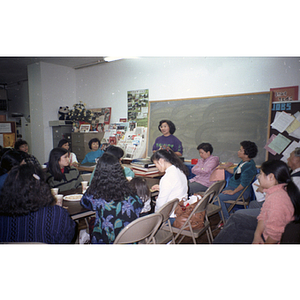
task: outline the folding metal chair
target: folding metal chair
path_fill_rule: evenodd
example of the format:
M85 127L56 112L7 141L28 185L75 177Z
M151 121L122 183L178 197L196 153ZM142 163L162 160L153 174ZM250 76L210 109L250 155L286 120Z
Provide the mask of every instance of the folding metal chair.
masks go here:
M204 227L199 229L193 229L190 222L191 219L194 214L199 212L206 211L207 209L208 204L214 196L215 192L216 191L212 191L206 194L197 204L194 209L191 213L188 218L180 229L173 226L172 227L172 231L176 233L176 235L174 239L175 243L179 236L182 236L178 243L180 243L186 235L187 236L192 237L193 243L196 244L196 238L198 238L202 233L206 232L209 243L211 243L213 240L212 232L211 231L210 224L208 220L207 214L205 214L205 216ZM169 225L164 227L164 231L166 229ZM188 229L184 228L188 227Z
M171 241L171 243L175 243L174 235L171 224L169 219L171 214L173 213L175 209L179 202L179 198L176 198L170 201L169 201L162 206L157 212L161 214L162 214L163 218L161 227L160 228L156 233L153 238L155 243L158 244L165 244ZM167 230L162 229L167 225Z
M163 217L160 213L155 213L142 217L135 220L122 229L122 230L115 239L114 244L129 244L138 242L144 240L146 244L153 243L153 237L162 223Z

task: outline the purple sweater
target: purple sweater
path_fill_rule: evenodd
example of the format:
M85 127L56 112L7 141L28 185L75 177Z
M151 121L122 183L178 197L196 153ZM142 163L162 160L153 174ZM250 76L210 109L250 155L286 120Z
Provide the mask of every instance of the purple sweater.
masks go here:
M156 139L154 144L152 150L155 151L159 150L159 148L164 146L169 147L175 152L180 152L181 154L183 153L183 149L181 141L175 136L171 134L172 135L167 136L167 137L163 135L157 138Z
M191 179L190 178L190 182L197 182L207 187L210 187L213 183L213 182L209 180L210 176L215 168L219 165L219 158L216 156L212 156L212 155L205 159L199 159L197 164L191 169L191 172L196 175L196 176Z

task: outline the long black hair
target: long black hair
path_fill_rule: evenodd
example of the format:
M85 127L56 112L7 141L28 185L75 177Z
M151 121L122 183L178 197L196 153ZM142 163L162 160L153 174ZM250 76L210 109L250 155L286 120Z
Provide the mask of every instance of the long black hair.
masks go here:
M151 155L151 160L152 162L157 161L161 158L166 161L170 163L179 169L187 176L189 175L189 171L182 161L171 149L167 150L166 149L162 149L153 153L152 157Z
M51 205L55 205L55 199L51 193L50 187L45 181L44 171L39 167L33 164L24 164L12 168L7 177L0 196L0 214L13 216L26 215L39 209L39 208Z
M49 155L48 166L48 171L53 175L54 179L54 180L61 181L63 178L63 174L61 171L60 165L59 164L60 158L68 152L66 149L62 148L53 148L50 153Z
M0 176L4 174L9 172L13 166L20 165L24 158L23 157L18 151L14 150L10 150L6 152L4 152L6 153L2 156L0 166Z
M292 180L290 174L287 164L282 161L278 160L272 160L264 162L261 166L261 170L264 174L268 175L272 173L279 184L285 183L286 184L286 190L289 196L294 207L294 218L295 216L294 222L299 223L300 221L300 192L298 188Z
M134 190L129 186L129 183L124 174L122 167L118 158L112 154L108 153L104 153L99 159L96 166L94 176L89 187L86 191L87 195L93 195L94 198L101 199L108 201L114 200L115 201L123 201L126 197L131 196L138 200Z

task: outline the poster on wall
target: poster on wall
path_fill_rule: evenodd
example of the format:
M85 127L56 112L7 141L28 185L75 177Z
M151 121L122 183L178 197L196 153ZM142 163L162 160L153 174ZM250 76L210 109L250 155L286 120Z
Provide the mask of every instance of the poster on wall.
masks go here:
M147 127L148 123L148 115L149 93L149 89L144 89L142 90L128 91L127 93L128 109L128 120L129 122L133 121L136 122L136 126L141 127Z
M105 125L109 125L110 124L111 114L111 107L107 107L105 108L100 108L90 109L93 115L92 118L91 126L93 131L98 130L96 131L103 132L104 132L105 128Z
M291 86L289 87L275 88L271 88L270 90L272 93L272 102L292 101L298 100L298 86Z

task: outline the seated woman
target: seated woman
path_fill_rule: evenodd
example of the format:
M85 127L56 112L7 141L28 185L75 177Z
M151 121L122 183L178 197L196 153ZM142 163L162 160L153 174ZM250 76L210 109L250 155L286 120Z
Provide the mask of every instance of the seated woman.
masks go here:
M176 130L176 128L173 122L169 120L161 120L158 126L159 131L164 135L161 136L156 138L155 142L152 148L153 152L158 151L156 150L164 149L169 150L167 149L172 149L175 154L179 156L182 156L183 150L182 144L180 140L175 136L173 135Z
M60 192L64 191L78 188L80 185L82 180L78 170L75 168L69 166L69 162L68 151L63 148L55 148L50 151L47 171L46 176L46 181L51 188L59 188Z
M260 185L266 194L265 201L258 217L247 215L238 214L234 213L228 220L224 228L215 239L213 243L252 243L257 244L270 243L275 244L280 242L283 233L286 227L291 222L300 223L300 191L292 180L289 171L288 166L282 161L276 160L274 161L266 161L261 166L260 174L258 178Z
M89 187L83 196L80 203L83 207L96 212L95 224L91 236L91 243L96 244L112 244L121 230L131 222L138 218L143 207L143 203L130 187L128 182L125 177L119 159L113 155L108 153L104 153L97 163L94 177Z
M61 140L60 140L57 147L66 149L68 151L70 166L78 167L77 166L79 165L76 155L72 152L70 152L70 148L69 141L67 139L63 139Z
M21 151L26 153L27 155L27 157L25 159L25 163L30 163L35 165L39 167L41 167L40 163L39 162L36 158L36 157L31 154L28 153L28 145L26 141L21 139L20 139L16 141L14 147L17 151Z
M253 159L257 154L258 151L255 143L250 141L244 141L239 144L241 145L238 151L238 156L241 160L237 166L234 169L227 166L220 166L217 168L222 168L233 174L229 181L228 185L219 195L220 202L225 220L229 219L229 214L227 209L229 208L229 204L224 203L224 201L229 200L234 200L238 198L244 188L250 184L253 178L257 173L256 165ZM244 195L245 199L250 196L251 190L251 185L245 192Z
M196 175L196 176L189 180L189 194L193 194L199 192L204 192L214 183L210 180L210 176L215 168L219 165L219 158L216 156L212 156L213 148L211 144L207 143L202 143L196 148L199 152L201 159L199 159L197 164L191 169L191 172Z
M119 159L119 160L121 164L122 157L124 156L124 152L122 148L112 145L111 145L106 148L105 153L109 153L115 156ZM122 166L124 173L125 177L129 180L133 178L135 175L133 171L128 167L124 166ZM95 170L96 169L94 169L91 176L89 183L90 184L94 176Z
M24 156L20 153L17 151L13 150L9 150L5 152L1 158L0 167L0 194L3 187L5 181L8 175L8 174L12 168L12 167L17 166L21 164L25 164Z
M75 223L71 218L66 210L59 206L55 205L55 199L52 195L49 186L45 183L44 172L41 168L31 164L24 164L12 168L7 177L0 199L0 242L36 242L53 244L62 243L70 243L75 240Z
M91 152L87 153L85 157L81 163L81 164L88 163L96 163L96 159L101 157L102 156L104 152L100 147L100 142L98 138L94 138L90 140L88 144L90 149L92 150Z
M156 200L155 212L161 208L164 204L176 198L180 200L185 197L187 199L188 186L188 182L187 177L189 173L188 169L183 163L179 157L171 150L166 150L162 149L157 151L152 155L151 160L153 161L160 172L165 172L165 174L160 180L159 185L155 185L150 189L160 191ZM175 217L174 211L170 217L171 224L175 221Z

